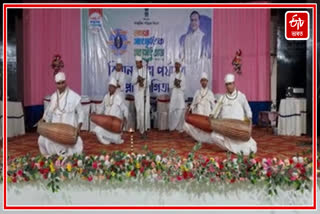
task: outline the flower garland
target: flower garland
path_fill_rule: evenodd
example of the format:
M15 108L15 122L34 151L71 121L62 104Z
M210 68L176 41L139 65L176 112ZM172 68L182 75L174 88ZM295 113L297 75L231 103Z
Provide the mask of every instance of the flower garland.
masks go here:
M268 194L272 195L277 194L276 188L283 185L292 186L297 190L303 191L310 188L312 179L312 159L307 157L295 157L283 160L275 158L257 159L252 154L245 158L241 153L234 159L229 152L227 158L223 160L222 159L200 155L195 158L195 153L202 145L197 143L189 154L187 158L182 158L176 154L174 150L157 155L147 150L145 154L130 154L120 151L113 152L108 155L105 151L99 155L93 155L87 156L83 154L64 158L60 156L53 156L46 158L42 156L31 157L28 155L10 160L8 166L7 179L8 183L16 183L45 180L47 181L47 186L54 192L59 191L59 183L66 180L79 179L85 180L91 182L97 181L101 182L122 181L131 179L135 180L158 181L168 183L178 183L181 181L194 181L207 184L218 182L232 183L237 182L248 181L255 185L258 182L265 182L267 186ZM3 181L1 163L0 174L0 181ZM319 170L320 164L320 159L318 154L317 166Z

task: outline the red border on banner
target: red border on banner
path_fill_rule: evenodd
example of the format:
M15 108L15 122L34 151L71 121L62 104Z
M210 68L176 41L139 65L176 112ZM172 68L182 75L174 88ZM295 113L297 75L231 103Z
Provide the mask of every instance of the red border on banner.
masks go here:
M317 175L316 158L317 154L316 145L316 113L317 109L316 96L316 90L317 76L316 72L317 52L316 46L317 40L316 25L317 7L317 3L303 4L281 4L263 3L259 4L255 3L251 4L177 4L174 3L170 4L143 4L145 3L137 4L124 3L122 4L112 4L108 3L104 4L92 4L90 3L72 4L17 4L3 3L3 10L3 69L4 69L3 82L4 91L3 98L3 123L3 179L3 205L4 210L197 210L212 210L216 209L223 210L242 210L246 209L257 210L262 210L266 209L273 210L277 209L286 210L294 210L298 209L305 210L316 210L316 183ZM7 66L7 59L6 55L7 51L7 9L14 8L18 9L25 8L108 8L120 8L118 7L139 8L178 8L249 8L265 8L269 9L276 8L294 8L313 9L313 74L313 137L312 135L313 143L313 206L209 206L129 206L89 206L91 205L82 206L8 206L7 203L7 131L6 123L7 115L6 107L7 103L7 86L6 80L7 76L6 72Z

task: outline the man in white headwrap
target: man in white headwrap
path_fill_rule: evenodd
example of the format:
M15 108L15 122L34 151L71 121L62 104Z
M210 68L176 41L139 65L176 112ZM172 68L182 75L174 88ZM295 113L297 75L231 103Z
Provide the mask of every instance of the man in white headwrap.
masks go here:
M174 130L183 131L184 118L185 102L184 96L185 84L185 78L184 74L180 71L181 66L181 62L178 58L175 62L175 72L170 75L169 86L171 93L169 108L169 130L172 131Z
M108 89L109 93L105 95L105 96L101 105L97 112L99 114L101 114L113 116L117 117L125 121L127 120L128 114L128 109L119 93L116 92L117 88L117 81L113 78L111 78ZM97 125L94 129L94 133L95 132L98 139L102 144L111 144L109 143L121 144L123 143L123 139L121 139L121 134L117 133L114 133L103 128Z
M84 114L81 105L81 97L75 92L68 87L67 87L65 74L62 72L58 72L55 76L55 80L57 87L57 91L52 94L49 105L43 116L43 122L64 123L76 127L77 134L81 133L80 132L84 117ZM42 136L39 136L38 141L39 147L41 154L47 156L56 154L64 156L69 156L75 153L81 153L83 149L83 141L79 135L75 145L71 146L62 145L57 142L52 141Z
M208 75L206 72L202 72L200 81L201 85L201 89L198 89L195 94L191 105L189 109L189 111L190 111L195 114L199 114L207 116L211 113L215 105L215 98L213 93L208 87Z
M123 66L122 67L122 62L121 58L118 58L116 64L116 71L111 74L111 78L113 78L115 79L117 84L116 86L117 88L116 93L119 93L122 98L124 99L124 95L125 81L125 75L122 70Z
M149 87L151 83L151 77L147 70L143 65L141 56L136 56L136 68L133 74L132 79L132 83L134 86L134 94L136 111L137 121L137 128L140 132L142 136L142 137L146 137L145 133L150 127L150 96Z
M221 96L217 104L214 109L210 115L210 117L222 119L251 120L252 114L251 110L245 95L235 88L235 78L233 74L226 74L225 81L227 92L225 95ZM199 129L198 129L190 134L194 137L193 138L201 142L205 142L218 145L222 149L230 151L234 153L239 153L243 152L244 155L249 155L252 151L254 154L257 150L256 142L251 138L246 142L238 140L231 139L215 132L207 133Z

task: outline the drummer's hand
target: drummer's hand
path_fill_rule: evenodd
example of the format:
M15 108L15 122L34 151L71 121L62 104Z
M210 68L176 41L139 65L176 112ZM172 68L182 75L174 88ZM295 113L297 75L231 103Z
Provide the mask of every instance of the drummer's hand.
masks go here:
M76 130L76 134L79 135L80 135L81 127L82 127L82 123L79 123L79 124Z

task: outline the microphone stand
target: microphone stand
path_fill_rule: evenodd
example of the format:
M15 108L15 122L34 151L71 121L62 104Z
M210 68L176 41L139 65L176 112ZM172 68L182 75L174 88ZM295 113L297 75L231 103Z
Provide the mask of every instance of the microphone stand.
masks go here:
M147 94L147 90L149 89L148 80L148 60L146 60L146 81L144 93L144 127L143 138L145 139L147 138L146 131L146 118L147 120L146 116L147 112L146 114L146 106L147 96L146 98Z

